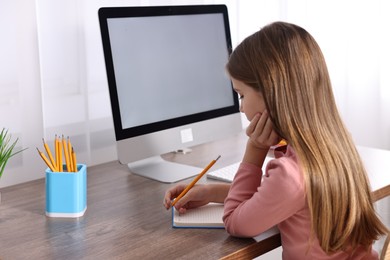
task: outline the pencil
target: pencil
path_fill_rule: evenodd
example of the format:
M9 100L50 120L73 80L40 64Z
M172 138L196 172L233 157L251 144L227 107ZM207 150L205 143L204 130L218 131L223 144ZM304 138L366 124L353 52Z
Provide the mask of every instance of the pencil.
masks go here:
M53 166L46 157L43 153L44 152L42 152L38 150L40 149L36 148L41 157L47 165L51 170L53 172L55 172L55 168Z
M42 138L45 150L46 150L47 154L48 155L52 166L55 167L55 160L53 158L52 154L48 145L43 138Z
M59 155L58 170L59 172L63 172L63 165L62 150L62 144L59 136L58 139L58 155L59 153L58 157Z
M70 160L70 156L68 151L68 147L66 142L64 138L64 136L62 136L62 143L65 159L66 164L67 172L72 172Z
M174 206L178 200L182 198L199 180L215 163L221 156L219 155L218 157L210 162L208 166L206 166L202 172L188 185L174 201L173 200L172 206Z
M71 144L69 136L68 137L68 147L69 157L71 172L75 172L75 169L73 160L72 151L73 153L72 149L73 149Z
M55 162L56 171L59 172L60 170L59 161L60 163L59 154L59 146L58 142L57 135L55 135L55 148L56 164Z
M75 154L74 150L72 146L72 157L74 169L73 168L74 172L77 172L78 171L77 167L77 163L76 152Z

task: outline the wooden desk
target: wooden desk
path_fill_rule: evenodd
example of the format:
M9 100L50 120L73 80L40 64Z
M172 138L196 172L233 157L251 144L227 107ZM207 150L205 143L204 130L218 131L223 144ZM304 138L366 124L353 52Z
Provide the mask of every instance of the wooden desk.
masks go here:
M229 236L225 230L171 229L171 212L164 209L162 205L163 195L168 187L172 185L160 183L131 174L127 167L116 162L111 162L105 164L88 168L88 186L87 211L83 217L76 219L49 218L45 216L45 181L42 179L1 189L0 218L0 259L217 259L227 255L238 256L235 252L241 249L241 255L248 256L255 255L280 245L280 238L273 236L263 241L260 245L252 239L242 239ZM246 138L244 133L229 139L195 147L191 154L184 155L171 153L164 155L165 159L197 166L202 168L219 153L223 156L213 168L219 168L240 160L245 148ZM390 193L389 180L379 188L378 198ZM44 176L44 168L41 175Z
M0 259L161 259L217 259L249 245L254 243L253 238L242 239L229 236L225 230L204 229L200 230L171 228L171 211L166 211L162 204L164 193L171 184L164 184L131 174L127 167L116 162L112 162L87 168L88 182L87 209L85 215L78 219L49 218L45 216L45 180L42 179L1 189L0 218ZM243 143L241 134L229 142L223 141L194 148L193 153L187 155L169 154L163 156L168 159L191 164L204 168L214 156L221 153L222 157L214 167L221 167L240 159L244 148L236 148ZM44 177L44 168L41 175Z

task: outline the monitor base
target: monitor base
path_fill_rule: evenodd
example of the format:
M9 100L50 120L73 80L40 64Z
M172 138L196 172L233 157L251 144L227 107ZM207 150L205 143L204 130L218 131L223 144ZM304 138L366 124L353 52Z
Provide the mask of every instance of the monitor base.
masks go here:
M165 183L174 183L197 175L203 170L197 167L176 163L167 161L163 159L159 156L155 156L128 164L130 171L135 174L154 180Z

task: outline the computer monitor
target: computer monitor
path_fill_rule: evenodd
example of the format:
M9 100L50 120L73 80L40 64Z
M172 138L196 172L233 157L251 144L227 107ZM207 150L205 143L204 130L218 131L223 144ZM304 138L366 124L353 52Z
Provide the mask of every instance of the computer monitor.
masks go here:
M223 138L242 131L242 126L238 98L232 88L231 82L225 70L225 65L232 50L227 8L223 5L200 5L192 6L102 7L99 11L99 18L117 146L118 158L122 164L128 164L131 172L163 182L170 183L197 175L203 169L166 161L160 155L166 153Z

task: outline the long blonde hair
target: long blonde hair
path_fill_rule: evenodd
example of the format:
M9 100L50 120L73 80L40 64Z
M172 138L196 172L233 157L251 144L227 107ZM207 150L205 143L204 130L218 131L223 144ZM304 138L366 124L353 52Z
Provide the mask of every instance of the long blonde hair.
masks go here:
M387 230L374 211L368 179L363 164L350 135L341 119L335 103L327 67L321 51L313 37L304 29L293 24L277 22L269 25L245 39L233 52L226 67L230 76L247 84L263 94L270 117L278 134L287 140L296 152L304 176L307 199L312 221L311 227L323 250L328 253L363 246L368 249L379 236L384 234Z

